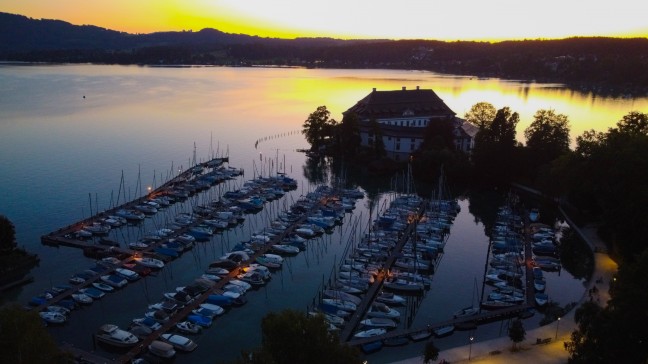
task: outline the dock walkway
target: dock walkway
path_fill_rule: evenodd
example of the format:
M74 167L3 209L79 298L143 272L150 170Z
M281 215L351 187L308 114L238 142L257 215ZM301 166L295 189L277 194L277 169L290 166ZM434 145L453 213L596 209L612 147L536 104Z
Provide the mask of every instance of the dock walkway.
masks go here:
M366 313L370 305L373 303L375 298L382 287L386 276L385 272L389 271L394 264L398 254L409 240L416 228L416 223L413 222L408 225L399 241L386 261L383 267L383 271L379 274L362 299L356 310L345 325L339 336L341 342L346 342L350 340L354 331ZM426 201L419 206L417 219L418 221L425 212Z

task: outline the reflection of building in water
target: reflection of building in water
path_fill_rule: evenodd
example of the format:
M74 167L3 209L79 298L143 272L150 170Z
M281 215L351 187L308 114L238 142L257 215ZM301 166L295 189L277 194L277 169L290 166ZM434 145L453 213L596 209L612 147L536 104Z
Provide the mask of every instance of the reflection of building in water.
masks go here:
M346 115L354 113L358 116L361 140L361 145L366 146L373 145L376 135L375 126L372 126L372 120L378 124L386 152L396 158L406 156L420 148L428 125L436 121L448 120L453 122L456 148L468 152L473 149L475 136L478 130L477 126L458 117L438 96L432 89L420 89L417 85L416 89L408 90L404 87L400 90L384 91L378 91L374 88L372 92L342 114Z

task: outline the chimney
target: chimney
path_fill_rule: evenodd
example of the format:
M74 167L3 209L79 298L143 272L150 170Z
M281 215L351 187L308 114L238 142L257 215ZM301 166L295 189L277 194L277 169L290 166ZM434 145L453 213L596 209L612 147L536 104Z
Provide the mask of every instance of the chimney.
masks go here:
M373 91L374 92L376 92L376 88L374 86Z
M416 90L419 90L419 86L416 86Z
M402 89L404 92L406 90L406 86L403 86Z

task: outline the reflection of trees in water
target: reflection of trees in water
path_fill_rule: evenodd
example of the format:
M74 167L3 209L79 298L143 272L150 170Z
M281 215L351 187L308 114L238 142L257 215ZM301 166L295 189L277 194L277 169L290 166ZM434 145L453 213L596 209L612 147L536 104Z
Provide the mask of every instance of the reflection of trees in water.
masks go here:
M505 202L505 195L497 190L476 190L469 193L469 213L474 216L474 223L482 223L485 227L485 231L488 236L490 236L490 231L494 225L497 217L497 212L500 206L502 206Z
M312 184L324 184L329 182L330 178L331 170L330 164L330 159L326 157L316 156L309 156L306 160L303 170L305 178Z
M592 252L586 243L576 234L569 228L565 228L562 233L564 235L560 241L560 257L563 268L577 279L590 279L594 269L594 257Z

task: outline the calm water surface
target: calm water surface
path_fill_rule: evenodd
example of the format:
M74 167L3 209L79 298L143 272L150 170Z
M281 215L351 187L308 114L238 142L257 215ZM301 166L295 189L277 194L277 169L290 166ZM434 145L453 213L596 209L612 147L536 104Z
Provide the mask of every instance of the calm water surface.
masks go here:
M71 274L87 268L93 262L74 248L53 248L40 245L40 236L76 221L117 201L138 196L190 165L195 154L198 160L205 160L211 155L230 155L230 165L245 169L245 176L195 198L192 203L203 203L220 195L225 189L238 187L245 180L280 168L299 181L299 188L234 229L212 239L168 266L156 277L150 277L73 314L68 325L50 330L60 340L93 351L90 333L103 323L112 322L125 327L131 318L143 315L147 305L161 300L161 293L189 283L214 259L264 225L281 210L315 187L304 176L304 155L295 150L308 147L299 131L305 118L320 105L326 105L336 120L341 120L341 113L375 88L382 90L422 87L434 89L450 108L462 116L475 102L489 101L499 108L507 105L522 115L518 131L520 137L537 109L551 108L570 117L573 138L589 128L604 131L631 110L648 111L648 99L624 99L602 98L571 91L557 85L531 84L490 79L444 76L427 72L380 70L321 70L258 68L162 68L127 66L22 66L2 65L0 71L0 211L15 223L19 245L41 256L40 266L31 271L36 282L11 292L3 300L25 303L33 296L55 284L65 283ZM249 303L244 308L232 310L199 338L199 349L190 355L179 355L177 362L210 362L231 360L243 349L259 345L259 322L266 312L289 307L302 310L310 304L349 242L358 237L369 218L369 202L365 197L340 228L311 245L307 251L295 257L263 288L248 294ZM488 240L482 224L470 212L470 200L461 199L462 210L453 227L441 265L434 277L433 287L420 302L412 302L404 312L413 326L446 319L455 309L468 305L473 295L473 281L482 276ZM564 273L549 276L549 293L563 304L580 299L583 284ZM190 204L178 205L148 220L144 227L129 227L110 234L123 243L137 238L150 229L162 226L177 213L190 209ZM422 346L410 345L403 348L384 350L370 357L371 362L385 362L419 354ZM476 339L506 334L497 323L479 329ZM467 343L461 332L437 342L441 348Z

